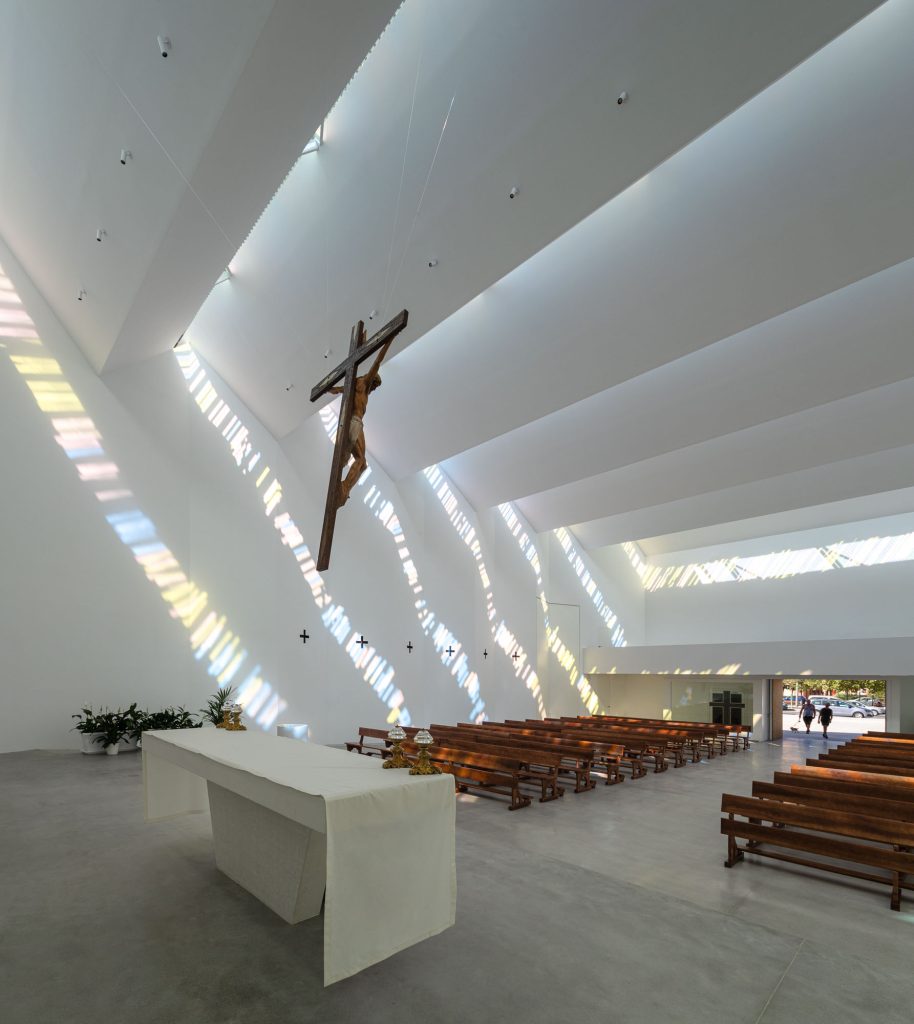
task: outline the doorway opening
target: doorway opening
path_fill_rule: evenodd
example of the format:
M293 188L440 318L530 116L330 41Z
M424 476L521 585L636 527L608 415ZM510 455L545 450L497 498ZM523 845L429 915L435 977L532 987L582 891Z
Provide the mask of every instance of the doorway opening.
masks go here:
M800 735L806 737L806 725L800 713L807 695L817 711L809 733L822 738L823 730L819 712L828 704L832 712L832 720L828 728L828 738L844 739L868 732L884 732L886 719L886 679L818 678L803 677L782 679L782 725L784 737Z

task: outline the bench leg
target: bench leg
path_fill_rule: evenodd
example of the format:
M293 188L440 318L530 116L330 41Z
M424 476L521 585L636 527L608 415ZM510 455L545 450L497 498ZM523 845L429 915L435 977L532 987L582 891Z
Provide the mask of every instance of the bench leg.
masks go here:
M739 849L735 837L731 835L728 838L728 856L725 862L725 867L730 868L740 861L744 859L743 851Z
M898 872L893 872L893 881L890 905L892 910L896 911L900 911L901 897L901 874Z
M518 809L529 806L532 801L527 797L520 794L518 782L515 780L512 785L511 802L508 809L512 811Z

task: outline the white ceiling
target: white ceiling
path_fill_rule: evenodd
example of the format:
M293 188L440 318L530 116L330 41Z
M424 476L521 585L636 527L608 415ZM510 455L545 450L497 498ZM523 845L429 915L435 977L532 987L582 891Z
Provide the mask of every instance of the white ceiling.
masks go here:
M0 155L0 232L97 370L145 359L172 347L288 171L304 144L397 7L396 0L135 0L0 0L0 129L4 142ZM157 35L171 39L169 57L160 57ZM123 148L134 154L124 167L118 159ZM100 244L95 239L99 227L108 233Z
M330 114L321 151L299 159L231 263L234 277L210 291L187 336L268 427L291 446L315 409L308 390L345 351L352 322L378 310L369 330L407 306L411 323L389 359L367 421L369 449L395 479L439 461L477 508L514 499L536 530L571 524L589 549L641 537L652 554L914 510L914 138L910 117L914 7L908 0L692 0L433 0L406 0ZM395 3L229 2L162 3L155 7L92 0L112 23L103 38L87 35L74 13L72 30L91 52L83 99L75 96L79 60L55 69L50 0L10 5L40 57L31 64L3 37L3 85L39 91L18 103L0 99L0 125L18 146L0 155L0 186L16 200L0 212L0 228L98 368L138 360L169 347L394 9ZM103 203L131 225L129 252L93 240ZM157 57L153 40L166 25L175 42L174 65ZM142 155L125 176L115 157L123 143ZM40 155L49 142L60 151L46 170ZM76 306L80 285L94 301Z
M566 263L570 229L665 160L874 7L872 2L757 3L753 0L619 0L426 2L407 0L329 119L323 149L301 160L232 264L235 279L212 292L188 337L277 436L286 436L314 411L307 394L330 364L345 352L352 322L378 308L380 322L407 306L411 317L372 413L371 451L398 477L581 397L580 389L556 381L553 369L564 362L566 327L591 341L573 345L590 368L589 350L603 346L606 307L586 291L586 309L573 305L554 265ZM524 262L536 253L556 253L544 273L552 288L553 320L542 320L530 304L539 285ZM588 262L587 250L572 242L574 260ZM450 401L443 403L440 381L447 379ZM631 98L620 107L615 99L625 89ZM467 398L473 401L474 417L464 415ZM493 314L500 295L505 316Z

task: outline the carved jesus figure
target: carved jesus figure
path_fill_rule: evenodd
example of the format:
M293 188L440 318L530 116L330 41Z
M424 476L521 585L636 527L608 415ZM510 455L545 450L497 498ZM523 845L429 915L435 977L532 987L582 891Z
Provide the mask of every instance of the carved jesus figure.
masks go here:
M342 508L367 465L363 420L367 407L369 394L382 384L379 368L393 340L392 338L379 351L368 372L355 378L353 385L353 404L348 433L346 460L351 456L354 460L340 487L338 508ZM330 394L343 395L343 388L334 387L329 389Z

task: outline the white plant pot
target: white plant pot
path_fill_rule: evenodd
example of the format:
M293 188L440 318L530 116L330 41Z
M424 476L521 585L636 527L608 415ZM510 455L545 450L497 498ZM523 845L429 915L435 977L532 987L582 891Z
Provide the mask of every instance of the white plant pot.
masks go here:
M82 754L102 754L104 750L100 743L95 742L96 738L102 734L98 733L81 733Z
M120 749L118 744L113 744L105 748L105 754L110 756L114 755L118 755Z

